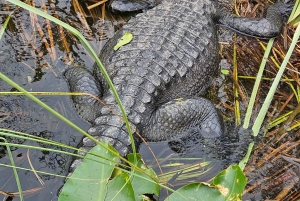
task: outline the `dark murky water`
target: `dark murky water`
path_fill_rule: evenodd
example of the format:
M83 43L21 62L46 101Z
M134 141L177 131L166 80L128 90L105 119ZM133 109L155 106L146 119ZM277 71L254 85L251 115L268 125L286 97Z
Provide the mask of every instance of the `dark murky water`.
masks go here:
M3 37L0 41L0 71L27 90L35 92L60 92L69 91L62 74L72 59L74 65L84 65L92 68L93 61L75 37L64 30L68 49L64 44L59 28L54 24L50 22L54 38L54 46L52 50L46 47L44 41L51 45L46 21L42 18L29 14L29 12L2 1L0 5L0 14L1 24L3 24L11 10L15 10L8 27ZM81 141L81 134L74 130L44 109L26 97L21 95L9 96L0 95L0 127L27 133L75 146ZM87 25L76 9L76 5L67 0L45 4L47 12L54 15L78 29L90 42L93 47L98 53L108 38L112 37L116 29L120 27L123 21L118 15L105 14L107 20L100 19L101 13L90 13L87 17ZM67 172L72 157L56 153L20 148L12 148L16 166L31 169L29 160L35 170L65 176ZM45 185L41 185L32 171L18 170L19 175L26 200L36 201L41 200L48 201L57 199L57 192L63 181L63 177L39 174ZM66 96L37 96L44 102L86 131L90 126L80 118L73 109L70 97ZM7 192L18 192L12 169L0 165L0 190ZM153 145L156 155L163 153L162 158L169 156L172 152L163 150L167 146L163 143ZM7 139L13 143L35 146L45 146L40 144L26 140L20 140L13 138ZM10 164L5 147L0 147L0 164ZM199 180L204 181L221 170L221 166L215 162L209 176L205 175ZM0 92L15 91L12 87L0 79ZM141 151L146 161L153 162L146 147L142 146ZM0 193L0 200L19 200L18 196L14 198L9 198ZM36 7L40 8L43 4L35 1ZM41 38L40 29L44 33Z

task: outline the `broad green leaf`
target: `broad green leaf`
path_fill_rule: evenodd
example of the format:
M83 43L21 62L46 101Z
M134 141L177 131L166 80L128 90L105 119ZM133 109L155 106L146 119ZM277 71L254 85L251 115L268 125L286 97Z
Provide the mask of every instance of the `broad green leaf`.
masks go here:
M131 33L127 32L121 37L121 40L120 38L118 42L114 47L114 49L115 51L119 49L120 47L125 45L129 43L133 39L133 35Z
M113 179L108 183L107 192L107 196L105 197L105 201L112 201L110 200L119 201L117 200L124 201L135 201L134 193L129 177L127 173L122 173L120 174L119 174Z
M212 186L216 188L221 192L224 197L224 200L241 200L241 196L244 190L244 188L247 182L247 179L238 165L231 165L231 166L227 168L227 169L220 172L214 179L211 185Z
M178 193L173 193L172 195L165 199L165 201L177 201L187 200L204 201L208 200L221 201L234 200L236 201L241 200L241 196L244 190L247 180L243 173L238 165L232 165L226 169L220 172L213 180L212 184L198 183L193 183L185 186L181 188L176 191Z
M110 149L117 153L115 149L112 146L105 142L100 142L104 147L97 145L88 152L96 155L87 154L83 160L83 162L79 165L71 176L67 181L63 187L58 200L61 201L83 201L81 200L97 201L104 200L106 192L106 186L116 164L118 160L118 157L110 151L109 152L106 148Z
M173 193L168 197L164 200L167 201L185 201L183 200L192 201L210 201L208 200L216 201L220 201L223 199L218 199L219 195L220 197L220 192L215 188L210 187L208 184L200 183L191 183L179 189L174 193Z
M131 183L133 187L136 201L142 201L144 197L143 194L154 194L158 196L159 196L160 191L160 187L158 184L158 180L157 176L152 168L148 168L143 162L141 158L140 154L135 154L136 156L137 162L136 166L142 170L143 172L136 170L134 171L134 175ZM134 154L130 154L128 156L127 155L128 159L132 164L134 161ZM135 175L139 175L140 176L135 176Z

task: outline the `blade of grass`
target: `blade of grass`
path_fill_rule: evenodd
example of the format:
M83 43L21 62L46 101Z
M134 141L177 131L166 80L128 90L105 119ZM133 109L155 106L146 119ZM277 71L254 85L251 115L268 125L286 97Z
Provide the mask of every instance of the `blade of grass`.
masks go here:
M248 145L248 149L246 154L243 159L238 163L240 164L238 164L242 171L243 170L244 170L245 167L248 162L249 158L253 148L254 144L254 142L252 142Z
M5 31L9 21L11 19L11 15L12 15L14 11L12 11L8 16L4 23L3 24L3 25L0 30L0 39L1 39Z
M235 113L236 125L237 126L241 124L240 107L239 101L238 97L239 99L238 87L237 89L236 85L233 85L234 101L234 109ZM238 69L237 62L237 50L236 43L234 43L233 48L233 64L234 68L233 73L233 77L236 83L238 84L238 72L237 67ZM234 36L234 40L236 41L236 33Z
M292 22L294 20L298 17L299 17L300 13L300 1L298 0L296 1L290 16L288 20L288 23ZM298 22L296 21L294 22L292 23L294 24Z
M24 200L23 197L22 189L18 174L16 168L13 158L10 148L9 144L5 144L9 158L10 158L11 165L13 170L14 175L17 185L18 190L19 192L20 200L22 201ZM2 140L6 143L8 143L6 139L2 137L0 137L0 140Z
M23 144L18 144L6 142L0 142L0 146L11 146L20 148L31 149L45 151L58 153L68 155L74 156L80 158L84 158L84 156L77 154L72 153L65 151L49 148L42 147L36 146L27 145ZM106 160L109 162L111 162L111 159L100 155L95 155L97 154L90 153L90 154ZM84 152L83 150L82 152Z
M79 149L62 143L56 142L51 140L45 139L41 137L36 136L24 133L11 130L7 129L0 128L0 136L7 136L16 138L21 139L34 141L40 143L42 143L50 145L57 146L70 149L73 150L78 151Z
M271 49L271 48L273 45L274 39L270 39L269 41L265 52L258 72L256 78L252 93L250 99L248 107L246 113L244 121L243 128L246 129L249 127L250 119L252 114L253 108L255 101L256 96L258 91L259 85L261 81L263 72L266 64L267 59L269 56Z
M9 164L4 164L0 163L0 166L5 167L11 168L15 168L19 170L28 171L28 172L32 171L31 169L27 168L20 167L16 166L8 165ZM53 173L45 172L37 170L36 171L37 173L47 175L58 177L65 178L66 176L54 174Z
M261 127L262 124L272 100L280 80L291 55L294 50L296 44L299 38L300 34L300 26L298 25L293 38L292 42L288 51L282 63L269 91L267 96L259 113L257 118L256 119L252 128L255 137L256 136L257 136Z
M66 154L64 155L69 155L82 158L85 157L77 154L76 154L65 151L63 151L55 149L41 147L35 146L26 145L22 144L17 144L6 142L0 142L0 146L7 146L7 145L20 148L31 149L45 151L53 152L57 153ZM98 157L102 157L104 156L100 156ZM108 158L107 160L109 160Z

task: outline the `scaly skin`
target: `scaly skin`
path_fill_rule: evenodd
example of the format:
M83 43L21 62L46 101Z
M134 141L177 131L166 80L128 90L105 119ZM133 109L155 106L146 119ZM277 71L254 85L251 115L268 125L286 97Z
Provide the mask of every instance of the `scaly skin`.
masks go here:
M157 3L157 1L155 0L146 0L148 1L140 0L121 0L123 1L117 0L119 1L111 1L110 6L110 8L114 11L125 12L129 12L138 11L151 8L155 6Z
M117 90L131 125L148 141L173 140L183 139L191 135L198 135L208 138L217 138L223 135L223 124L213 104L203 98L199 97L203 91L209 87L218 70L219 60L219 49L216 23L220 23L237 31L255 36L272 37L278 34L282 25L282 15L290 9L288 4L277 4L270 9L268 15L273 18L259 19L239 18L226 12L215 9L219 4L214 5L210 0L184 0L179 3L175 0L165 0L160 4L152 9L138 15L130 20L106 45L103 49L100 58L103 63ZM97 139L107 141L119 151L120 155L125 156L131 152L131 144L124 123L106 107L101 106L97 103L85 97L75 97L73 99L80 114L93 124L88 132ZM73 68L67 71L66 75L72 91L87 92L97 95L112 109L118 114L122 114L112 94L96 66L93 75L84 68ZM130 32L134 37L132 41L115 52L113 48L117 42L126 32ZM81 149L90 150L96 143L84 137ZM244 23L254 27L247 29L243 25ZM136 144L139 145L140 139L135 135ZM73 163L73 167L77 166L79 159Z

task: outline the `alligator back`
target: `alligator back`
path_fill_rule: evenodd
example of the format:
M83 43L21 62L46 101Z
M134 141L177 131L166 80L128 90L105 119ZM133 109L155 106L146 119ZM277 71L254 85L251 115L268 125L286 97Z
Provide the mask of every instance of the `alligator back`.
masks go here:
M131 81L126 79L136 79L143 78L144 84L139 84L133 80L140 88L145 88L145 92L151 96L151 103L156 104L160 104L176 98L184 97L188 98L197 95L208 87L218 68L219 58L218 52L219 48L217 38L216 28L212 20L212 16L215 12L212 4L206 0L193 0L183 1L169 0L163 2L155 8L138 15L132 19L120 30L116 34L107 44L102 51L100 58L107 70L115 85L125 84L130 84ZM130 32L133 36L133 41L114 52L113 47L117 42L126 32ZM138 93L140 97L143 94Z
M157 114L158 109L165 103L175 99L182 98L188 99L199 95L209 86L218 69L219 59L218 51L219 49L216 30L212 17L215 13L215 8L209 0L184 0L179 3L175 0L166 0L154 8L131 19L106 45L103 49L100 58L107 70L117 90L131 125L146 139L150 141L164 140L168 134L160 133L158 137L148 133L158 133L152 129L151 120L152 116L156 116L156 121L162 116L163 109ZM112 94L97 67L95 67L94 73L103 86L102 99L109 107L102 107L101 111L89 131L90 134L108 142L118 149L121 155L126 155L130 150L130 141L124 123L115 114L122 114ZM115 51L113 47L117 44L118 39L122 37L127 31L133 35L133 41ZM83 149L89 150L94 144L86 137L83 141ZM180 106L181 110L193 107L194 101L183 102L187 105ZM167 107L175 110L169 114L173 117L178 113L178 108L172 105ZM193 121L195 117L190 117L188 110L183 119ZM207 107L199 104L194 111L202 111L201 107ZM171 127L178 122L165 122ZM169 129L161 129L161 130L169 132ZM217 132L221 131L218 124ZM178 134L183 130L179 129ZM211 104L208 108L213 108ZM215 108L210 111L215 112ZM144 132L145 128L149 131ZM217 122L210 123L211 125Z

